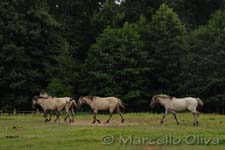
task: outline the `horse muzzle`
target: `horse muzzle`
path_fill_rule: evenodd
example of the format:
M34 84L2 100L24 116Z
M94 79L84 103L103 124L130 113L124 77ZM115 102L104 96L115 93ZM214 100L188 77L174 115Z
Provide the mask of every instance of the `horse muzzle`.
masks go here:
M32 109L35 109L36 107L36 105L32 105Z
M152 103L150 103L150 108L154 108L155 107L155 103L150 102Z

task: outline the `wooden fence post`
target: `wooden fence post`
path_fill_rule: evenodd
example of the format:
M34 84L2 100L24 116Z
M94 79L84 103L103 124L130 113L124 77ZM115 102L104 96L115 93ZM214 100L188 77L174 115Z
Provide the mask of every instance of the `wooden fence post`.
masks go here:
M14 115L16 115L16 109L14 109L13 112Z

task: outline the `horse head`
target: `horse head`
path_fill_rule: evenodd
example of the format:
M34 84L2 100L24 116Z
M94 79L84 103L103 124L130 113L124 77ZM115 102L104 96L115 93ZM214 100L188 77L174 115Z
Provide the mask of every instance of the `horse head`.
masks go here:
M83 104L87 103L88 104L92 103L93 101L96 97L94 96L81 96L78 101L78 107L80 108Z
M159 103L158 102L157 96L153 96L151 100L150 107L152 108L157 104L155 103Z
M35 108L37 104L38 96L34 96L34 98L32 100L32 108L34 109Z
M78 101L78 108L80 108L85 102L86 104L86 101L85 96L81 96Z

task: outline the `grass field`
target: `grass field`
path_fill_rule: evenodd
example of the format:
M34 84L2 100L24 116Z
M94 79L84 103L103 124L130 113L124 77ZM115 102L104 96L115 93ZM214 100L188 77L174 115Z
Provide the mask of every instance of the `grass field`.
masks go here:
M161 149L165 150L170 149L177 149L187 150L191 149L206 150L212 149L223 150L225 149L225 116L213 114L202 114L200 117L200 126L196 127L192 126L193 120L191 113L182 113L177 115L181 124L177 126L172 115L168 115L164 125L158 125L163 114L139 113L128 113L124 115L126 121L123 125L119 123L120 119L118 115L113 116L110 124L103 123L94 125L91 124L92 118L91 114L76 114L75 123L71 124L62 122L58 123L50 122L45 124L41 114L17 115L0 115L0 150L19 150L30 149L45 150L45 149L52 150L59 149L68 150L72 149L79 150L91 150L100 149L109 150L113 149L128 150L138 150L142 149L146 150ZM99 115L98 119L105 121L108 117L108 115ZM208 144L207 143L208 140L212 140ZM111 143L112 138L114 142Z

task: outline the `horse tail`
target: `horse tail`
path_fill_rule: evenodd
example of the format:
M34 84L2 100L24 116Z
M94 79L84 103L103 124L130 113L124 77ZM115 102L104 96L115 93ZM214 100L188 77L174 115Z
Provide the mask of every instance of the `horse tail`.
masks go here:
M119 108L120 106L123 110L124 113L125 111L125 107L122 103L121 99L118 99L119 104Z
M200 98L196 98L196 100L198 103L198 110L199 110L203 107L204 103L203 102Z

